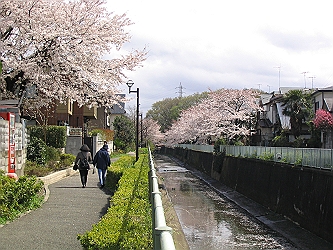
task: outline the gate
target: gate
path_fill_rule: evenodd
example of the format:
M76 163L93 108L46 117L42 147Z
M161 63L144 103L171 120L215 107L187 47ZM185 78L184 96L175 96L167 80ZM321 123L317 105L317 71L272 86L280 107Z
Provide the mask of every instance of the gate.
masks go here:
M93 141L93 137L84 137L84 144L86 144L89 148L92 155L93 155L93 145L94 147L93 143L94 145Z

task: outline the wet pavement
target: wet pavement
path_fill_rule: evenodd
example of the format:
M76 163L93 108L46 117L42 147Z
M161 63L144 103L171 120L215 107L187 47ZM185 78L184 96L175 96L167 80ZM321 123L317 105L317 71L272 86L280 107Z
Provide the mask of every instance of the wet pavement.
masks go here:
M174 207L186 238L188 244L191 250L236 249L333 249L333 245L299 227L283 217L265 209L261 206L218 182L189 167L183 168L180 162L176 162L165 156L159 155L155 155L156 167Z

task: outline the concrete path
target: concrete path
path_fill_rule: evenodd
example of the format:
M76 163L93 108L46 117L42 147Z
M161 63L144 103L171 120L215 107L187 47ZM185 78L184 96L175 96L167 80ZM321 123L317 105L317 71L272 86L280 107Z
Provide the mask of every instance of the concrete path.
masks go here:
M109 199L111 195L106 189L101 190L98 186L98 175L89 171L87 186L86 188L82 188L78 172L71 176L63 178L48 186L49 192L48 199L39 209L32 211L18 219L0 228L0 250L24 249L35 250L41 249L56 250L60 250L71 249L69 250L83 249L77 237L78 234L82 234L91 229L92 225L98 223L99 219L105 214L109 206Z

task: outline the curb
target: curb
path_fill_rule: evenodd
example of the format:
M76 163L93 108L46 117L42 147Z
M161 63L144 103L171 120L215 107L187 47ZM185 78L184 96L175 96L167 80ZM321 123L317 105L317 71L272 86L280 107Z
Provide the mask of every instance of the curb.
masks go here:
M55 172L43 177L37 177L44 182L44 185L49 185L54 183L66 177L71 176L78 173L78 171L73 170L72 167L67 169L66 169Z

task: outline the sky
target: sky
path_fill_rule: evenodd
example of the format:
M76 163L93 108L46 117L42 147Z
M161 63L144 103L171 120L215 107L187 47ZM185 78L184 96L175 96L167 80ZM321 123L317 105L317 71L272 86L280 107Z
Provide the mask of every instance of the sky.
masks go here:
M107 0L107 8L115 14L125 14L134 24L126 28L132 37L130 42L123 46L122 51L126 52L136 49L140 50L146 47L148 54L141 67L132 72L124 72L134 83L133 89L140 88L140 111L144 116L155 102L168 98L174 98L181 95L186 96L205 91L227 88L237 89L254 88L267 92L278 91L279 87L292 87L321 88L333 86L333 20L331 0L302 0L282 0L278 1L264 0L207 0L203 1L193 0L170 0L166 1L152 0ZM126 104L127 108L136 106L135 94L130 94L133 100ZM124 86L124 93L128 94L128 87Z

